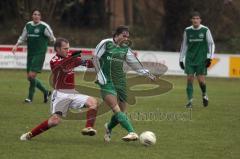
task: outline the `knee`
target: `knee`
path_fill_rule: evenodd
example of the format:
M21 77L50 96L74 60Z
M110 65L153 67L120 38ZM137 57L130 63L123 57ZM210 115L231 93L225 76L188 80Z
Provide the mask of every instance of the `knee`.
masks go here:
M31 81L35 79L36 77L36 73L33 73L31 72L27 74L27 77L28 81Z
M97 109L98 107L98 103L96 99L92 97L89 97L86 104L88 107L89 108L93 109Z
M28 75L27 80L31 82L32 81L36 78L33 78L35 77L29 76Z
M187 80L188 83L193 83L194 79L194 77L188 77Z
M51 128L52 127L57 126L59 123L60 125L61 119L58 115L54 115L49 119L48 124Z
M205 82L203 81L199 81L199 85L202 86L206 85L205 84Z

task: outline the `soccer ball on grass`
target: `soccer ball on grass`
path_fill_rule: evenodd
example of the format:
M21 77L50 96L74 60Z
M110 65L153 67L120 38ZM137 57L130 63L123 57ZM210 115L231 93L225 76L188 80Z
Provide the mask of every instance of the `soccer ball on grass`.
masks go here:
M141 132L139 139L141 144L145 145L143 146L147 146L154 145L156 142L156 137L154 133L150 131L146 131L142 133Z

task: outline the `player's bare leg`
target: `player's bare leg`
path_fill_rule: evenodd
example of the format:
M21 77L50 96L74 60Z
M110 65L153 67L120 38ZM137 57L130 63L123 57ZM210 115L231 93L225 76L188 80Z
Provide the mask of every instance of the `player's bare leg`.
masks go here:
M25 133L26 134L21 135L20 140L24 141L29 140L34 137L44 132L45 131L46 131L50 128L57 126L61 121L61 115L57 114L52 115L48 120L47 120L43 122L34 128L29 132Z
M119 103L118 101L120 109L122 112L126 112L127 108L127 104L128 103L124 102L119 101Z
M105 125L106 133L104 137L105 141L110 141L111 133L112 129L119 123L120 123L120 125L128 131L128 135L122 138L125 141L134 141L138 139L138 135L135 133L134 132L132 125L128 119L128 118L125 113L121 111L120 107L118 104L118 102L116 96L112 95L109 95L105 96L104 100L108 106L110 106L114 114L111 119L110 123L106 124Z
M208 97L206 92L206 88L205 75L199 75L197 76L198 82L202 92L203 106L206 107L208 106L209 100L208 102Z
M121 111L119 106L118 103L116 96L112 95L106 95L104 99L105 103L109 106L110 106L113 112L115 113Z
M105 129L104 141L106 142L110 142L111 138L111 132L114 127L119 124L119 123L116 118L114 114L111 118L111 121L109 123L105 123L104 127ZM104 99L105 103L109 106L111 107L111 108L114 113L119 112L120 112L120 109L117 103L117 100L115 96L111 95L107 95Z
M188 102L186 106L188 108L192 108L193 93L193 89L194 75L188 75L187 78L187 86L186 90L188 99Z
M88 108L87 115L87 119L85 128L82 130L82 134L85 135L93 136L96 135L97 131L94 129L93 129L97 114L98 104L96 99L92 97L89 97L86 102L85 104Z

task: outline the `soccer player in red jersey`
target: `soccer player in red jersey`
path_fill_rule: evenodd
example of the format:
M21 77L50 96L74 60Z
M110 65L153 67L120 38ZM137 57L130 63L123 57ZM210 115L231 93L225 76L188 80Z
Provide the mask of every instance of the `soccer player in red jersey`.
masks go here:
M31 131L24 134L20 137L20 140L28 140L59 124L62 116L66 116L69 108L77 109L81 109L85 106L88 107L87 116L86 127L82 130L82 134L92 136L96 134L96 130L93 128L95 121L97 113L97 109L98 105L96 99L92 97L87 95L81 94L75 90L74 79L74 73L73 68L82 65L88 67L93 67L93 66L90 60L82 60L80 56L80 52L69 53L69 41L63 38L58 38L54 44L54 48L57 54L51 59L50 64L53 77L52 81L54 89L51 99L51 117L34 128Z

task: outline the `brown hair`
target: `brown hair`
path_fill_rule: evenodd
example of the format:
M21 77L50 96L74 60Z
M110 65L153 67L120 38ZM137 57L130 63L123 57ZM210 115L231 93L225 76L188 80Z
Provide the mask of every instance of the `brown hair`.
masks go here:
M62 42L69 43L69 41L67 39L63 38L59 37L61 38L57 38L54 44L54 50L57 51L56 48L60 48L62 46Z
M37 11L41 14L41 12L38 8L34 8L31 12L31 14L32 16L34 12Z
M114 37L120 34L125 31L129 32L129 28L128 27L124 25L119 25L121 26L118 26L113 34L113 38Z

